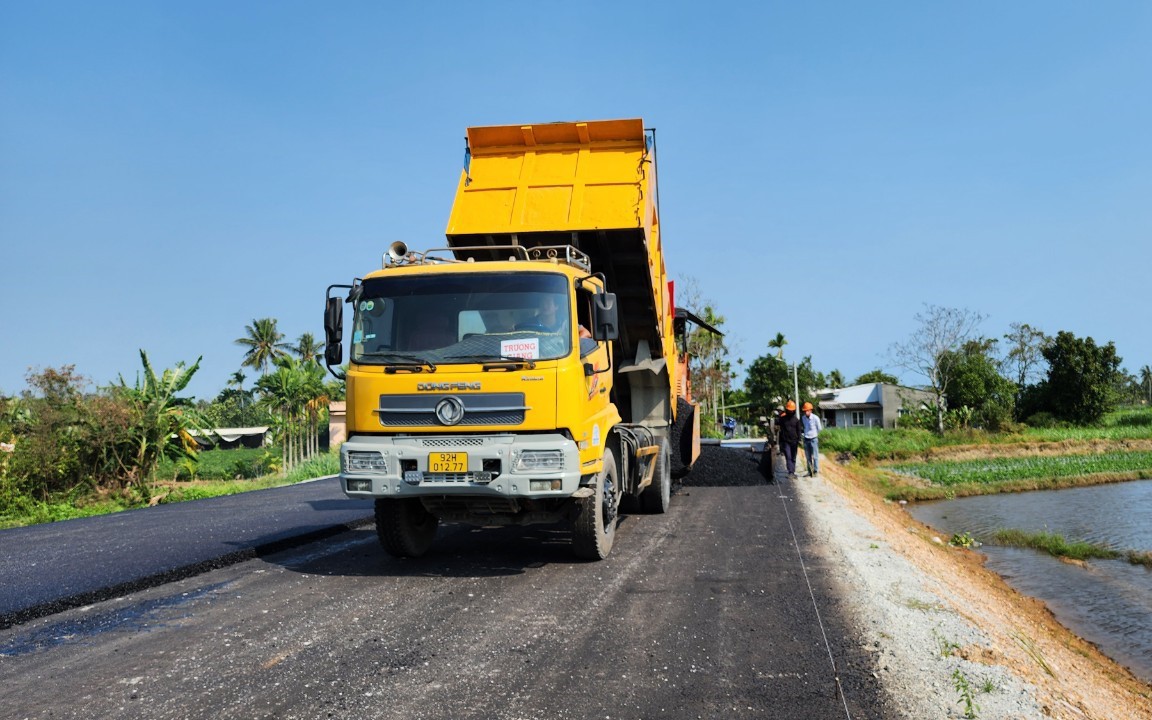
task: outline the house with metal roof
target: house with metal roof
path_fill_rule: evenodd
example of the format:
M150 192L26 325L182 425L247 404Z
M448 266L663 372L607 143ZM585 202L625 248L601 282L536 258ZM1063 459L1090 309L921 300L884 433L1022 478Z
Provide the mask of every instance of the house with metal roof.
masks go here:
M817 394L819 411L827 427L854 428L881 428L890 429L898 427L900 415L925 407L934 408L935 398L931 391L883 383L870 383L843 388L820 390Z
M209 429L202 432L197 430L190 431L202 449L214 447L220 449L253 448L259 448L269 443L268 432L270 427L264 426L257 427L231 428L221 428Z

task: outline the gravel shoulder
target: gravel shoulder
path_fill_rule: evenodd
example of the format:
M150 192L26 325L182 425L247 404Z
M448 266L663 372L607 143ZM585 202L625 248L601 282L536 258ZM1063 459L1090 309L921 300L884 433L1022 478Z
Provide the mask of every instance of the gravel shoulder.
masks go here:
M1096 720L1144 720L1152 718L1152 689L1058 623L1042 603L1018 593L984 566L979 552L950 547L896 505L865 491L850 469L823 461L821 477L792 480L796 496L827 563L838 567L844 593L858 600L851 606L862 637L878 660L881 684L908 718L968 717L991 718L1084 718Z

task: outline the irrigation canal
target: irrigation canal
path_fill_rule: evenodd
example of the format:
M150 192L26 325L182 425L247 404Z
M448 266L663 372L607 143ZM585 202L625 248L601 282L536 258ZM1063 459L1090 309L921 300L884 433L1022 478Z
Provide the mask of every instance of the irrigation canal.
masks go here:
M1069 489L971 497L909 506L914 518L948 535L967 532L984 544L981 549L988 557L988 567L1002 576L1018 591L1044 601L1063 624L1099 646L1101 650L1147 681L1152 682L1152 570L1120 560L1092 560L1083 566L1062 561L1035 550L993 546L995 532L1001 529L1017 529L1032 532L1045 531L1069 538L1107 545L1118 550L1152 550L1152 481L1138 481Z

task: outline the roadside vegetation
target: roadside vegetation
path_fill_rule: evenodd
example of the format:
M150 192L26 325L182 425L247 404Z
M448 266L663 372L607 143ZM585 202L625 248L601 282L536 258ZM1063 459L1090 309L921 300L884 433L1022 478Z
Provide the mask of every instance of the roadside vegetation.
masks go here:
M327 382L317 359L321 348L310 333L303 334L295 345L286 344L273 319L254 320L236 342L247 350L241 367L215 399L203 402L182 395L201 361L155 370L145 350L140 351L141 366L132 382L122 376L112 384L96 388L72 366L29 371L26 388L19 396L0 397L0 527L34 524L272 486L334 473L338 458L321 451L329 401L343 398L343 383ZM265 427L272 445L254 450L213 449L213 428ZM245 367L261 372L251 388L245 389Z
M319 454L301 463L286 474L275 472L247 478L236 476L231 478L211 472L194 479L172 480L158 480L150 486L153 494L145 501L119 495L94 494L72 498L64 497L43 501L27 498L15 503L9 503L0 515L0 529L25 526L112 513L154 505L196 500L288 485L337 474L339 470L339 453L334 451ZM231 463L230 455L252 451L236 450L209 450L201 453L200 458L222 466ZM278 452L275 448L259 453Z
M1152 452L1113 451L1102 453L1047 456L1007 457L955 461L950 460L922 463L908 463L884 466L896 474L923 479L937 486L950 486L962 484L997 484L1020 480L1049 479L1056 483L1060 478L1102 475L1108 480L1152 479Z
M1048 428L1015 427L999 432L958 428L947 429L943 435L919 428L880 431L874 430L829 429L821 437L821 450L831 458L856 464L875 490L891 500L932 500L981 494L1047 489L1152 478L1152 407L1127 407L1109 413L1093 426Z

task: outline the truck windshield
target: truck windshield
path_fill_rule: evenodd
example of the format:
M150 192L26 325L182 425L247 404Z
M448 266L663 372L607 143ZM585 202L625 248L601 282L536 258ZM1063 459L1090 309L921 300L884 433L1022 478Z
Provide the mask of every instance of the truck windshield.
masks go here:
M539 360L562 358L570 353L573 341L568 281L562 274L542 273L503 274L445 274L372 278L365 280L354 310L351 361L362 364L397 365L428 363L440 364L494 362L512 358Z

